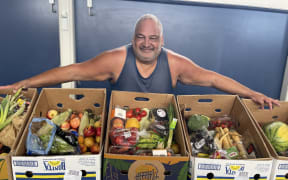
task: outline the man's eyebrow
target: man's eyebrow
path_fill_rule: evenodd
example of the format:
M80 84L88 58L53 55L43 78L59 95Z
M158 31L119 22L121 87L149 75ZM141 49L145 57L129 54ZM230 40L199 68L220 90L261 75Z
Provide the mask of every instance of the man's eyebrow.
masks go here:
M158 35L150 35L149 37L157 38L161 36Z

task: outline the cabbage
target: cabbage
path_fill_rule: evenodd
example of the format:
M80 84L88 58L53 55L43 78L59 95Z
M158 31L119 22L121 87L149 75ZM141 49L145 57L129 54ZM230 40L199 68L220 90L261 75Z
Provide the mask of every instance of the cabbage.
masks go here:
M188 128L190 132L193 131L201 130L208 127L209 126L209 122L210 118L204 115L194 114L191 116L190 116L187 124L188 126Z
M267 137L277 152L280 153L287 151L288 147L288 125L280 121L275 121L271 123L264 126L264 132Z

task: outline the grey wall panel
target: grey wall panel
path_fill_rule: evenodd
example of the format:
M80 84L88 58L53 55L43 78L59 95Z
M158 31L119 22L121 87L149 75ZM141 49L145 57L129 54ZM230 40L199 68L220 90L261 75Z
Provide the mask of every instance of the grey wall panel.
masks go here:
M158 16L162 21L164 28L165 47L175 51L188 57L204 68L210 69L230 77L253 89L275 98L279 98L287 53L287 14L280 12L270 12L232 8L169 4L112 0L100 0L93 1L95 6L92 10L95 16L88 16L88 11L86 7L86 3L81 1L76 1L76 28L77 60L80 62L90 58L105 50L117 47L130 42L133 33L134 23L138 17L145 13L152 13ZM175 93L182 94L198 94L223 93L211 88L179 85ZM79 87L109 87L109 83L104 83L80 82Z
M31 0L27 0L23 1L19 0L2 0L0 7L0 59L1 63L0 68L0 85L6 85L32 76L51 68L59 66L60 59L59 52L58 21L58 13L51 13L51 7L47 1Z

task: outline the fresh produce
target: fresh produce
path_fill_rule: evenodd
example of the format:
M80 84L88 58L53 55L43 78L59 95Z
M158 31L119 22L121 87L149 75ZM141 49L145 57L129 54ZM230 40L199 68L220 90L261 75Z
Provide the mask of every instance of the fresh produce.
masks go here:
M230 155L230 157L228 152L227 158L239 158L237 157L238 155L239 155L241 159L246 159L248 158L247 153L244 146L242 141L241 138L242 137L237 131L233 130L230 131L228 128L216 127L215 130L216 130L216 134L214 138L214 142L215 142L219 150L226 150L227 152L231 151L234 153L232 154L237 154L237 156L236 155Z
M61 124L68 120L68 119L70 116L72 112L72 109L67 109L67 110L57 115L52 119L51 120L53 123L59 126L61 126Z
M80 136L84 136L84 130L88 125L89 127L89 120L88 111L84 111L83 116L82 116L78 130L79 137Z
M152 150L160 149L166 151L168 155L175 155L174 150L179 154L179 145L173 145L174 151L171 147L172 142L173 138L173 132L175 128L177 121L173 121L174 117L174 109L171 103L170 109L162 108L154 108L150 110L147 108L141 108L139 107L131 109L125 107L121 110L126 110L126 119L121 119L124 117L119 113L113 113L113 117L110 122L110 129L109 133L110 145L108 150L110 153L119 154L139 155L141 154L152 155ZM167 146L168 134L169 136L169 147ZM169 122L169 117L170 115L171 121ZM170 135L169 132L169 127L170 129Z
M149 119L149 113L150 115L149 110L148 108L143 108L141 114L142 118L140 122L140 131L145 130L147 130L151 122Z
M61 113L54 117L50 122L55 126L55 123L57 123L56 130L56 135L52 145L50 149L49 153L54 154L76 154L80 151L82 155L83 154L94 154L99 153L100 149L101 133L101 125L100 116L93 113L92 110L88 109L83 112L78 113L73 111L69 109ZM49 131L51 131L51 127L45 126L41 127L40 124L41 129L37 131L39 137L47 142L51 138L49 135ZM47 146L49 144L45 143L43 144Z
M139 129L140 128L140 124L138 120L135 118L129 118L126 122L125 128L129 129L130 128L134 128L132 127Z
M139 121L142 121L143 118L147 116L148 113L147 113L146 109L136 108L134 109L128 109L126 112L126 118L135 118Z
M216 147L214 143L213 137L210 135L209 134L207 129L205 127L204 129L196 130L198 131L193 131L190 135L190 139L192 147L192 154L195 156L199 156L202 154L208 155L212 154L216 151Z
M271 143L272 145L278 153L284 153L288 148L288 128L287 124L284 123L280 121L275 121L271 123L264 126L264 132L267 137Z
M209 124L209 122L210 118L204 115L194 114L193 115L189 117L187 124L188 126L188 130L191 131L195 131L200 130L206 128L208 128Z
M25 101L23 100L24 102L18 101L20 97L20 94L22 89L20 88L13 96L11 95L6 95L6 96L2 101L0 105L0 131L4 128L9 124L11 123L13 119L21 115L24 111L26 107L26 105ZM21 106L20 107L20 102L21 102Z
M116 117L115 117L111 120L112 122L112 128L120 128L118 129L124 128L124 123L123 119Z
M64 154L76 154L77 152L77 151L76 147L71 145L66 142L68 141L63 140L63 139L56 135L55 137L52 145L50 151L51 154L55 154L59 155Z
M169 104L168 109L169 126L169 135L167 143L167 147L166 147L167 149L171 148L171 145L173 137L173 132L175 128L177 121L177 119L174 119L174 109L172 104Z
M56 116L58 115L58 111L54 109L52 109L48 111L46 117L51 120L52 119Z
M84 139L84 143L86 147L90 148L91 147L95 144L94 138L92 137L85 137Z
M217 127L228 128L230 129L235 127L234 121L232 120L230 116L226 115L222 115L224 116L215 117L211 118L209 122L209 128L207 129L215 129Z
M138 129L134 127L133 127L129 129L114 129L110 131L109 135L111 142L113 145L124 146L133 146L137 143Z
M70 123L66 121L62 123L60 127L62 130L66 131L70 129Z
M76 129L80 126L80 117L76 116L76 117L70 119L70 124L71 128Z
M69 144L73 146L77 146L78 144L78 143L76 135L68 131L64 131L60 128L57 125L56 130L56 135L60 137Z
M180 148L178 144L174 143L175 144L172 144L171 148L175 154L178 154L180 152Z

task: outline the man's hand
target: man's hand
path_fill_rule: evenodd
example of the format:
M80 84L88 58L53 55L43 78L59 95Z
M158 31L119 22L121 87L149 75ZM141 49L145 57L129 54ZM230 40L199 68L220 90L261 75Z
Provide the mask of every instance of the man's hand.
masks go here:
M23 80L21 81L20 81L10 85L0 86L0 90L7 89L14 89L12 90L16 91L20 88L28 88L27 84L27 80Z
M278 100L268 97L263 94L258 92L254 92L250 97L255 103L260 104L262 109L264 109L264 105L267 104L268 104L270 110L272 110L274 104L275 105L280 106L280 104Z

